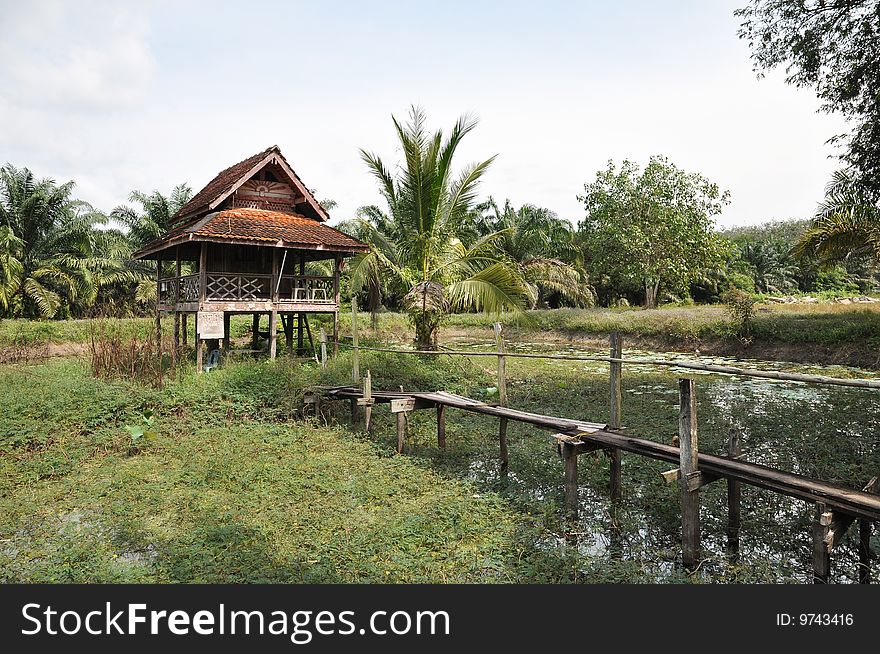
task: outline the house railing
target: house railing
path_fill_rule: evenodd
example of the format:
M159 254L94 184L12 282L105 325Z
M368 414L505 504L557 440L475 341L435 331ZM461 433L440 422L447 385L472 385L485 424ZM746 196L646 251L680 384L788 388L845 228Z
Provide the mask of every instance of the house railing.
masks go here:
M334 304L334 278L330 276L283 275L279 280L268 274L250 274L214 273L208 272L206 276L205 298L209 301L268 301L272 299L274 287L277 283L278 301L288 303ZM161 303L170 304L177 302L198 302L200 295L200 274L160 279L159 284L159 299Z

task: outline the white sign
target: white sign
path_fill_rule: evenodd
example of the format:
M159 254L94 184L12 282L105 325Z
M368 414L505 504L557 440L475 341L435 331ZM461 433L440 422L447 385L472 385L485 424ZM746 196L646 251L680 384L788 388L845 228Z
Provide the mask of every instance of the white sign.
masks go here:
M203 339L219 339L225 337L224 322L224 312L198 312L197 316L198 336Z

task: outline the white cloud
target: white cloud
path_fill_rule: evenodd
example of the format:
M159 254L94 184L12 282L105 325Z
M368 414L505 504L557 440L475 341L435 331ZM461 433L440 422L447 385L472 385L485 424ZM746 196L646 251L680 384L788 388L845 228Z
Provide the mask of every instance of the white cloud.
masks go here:
M0 94L9 104L32 110L52 110L60 112L105 110L135 106L147 96L157 66L148 45L149 27L146 3L82 2L64 2L57 0L30 0L19 4L5 3L0 20L3 24L4 38L0 43Z

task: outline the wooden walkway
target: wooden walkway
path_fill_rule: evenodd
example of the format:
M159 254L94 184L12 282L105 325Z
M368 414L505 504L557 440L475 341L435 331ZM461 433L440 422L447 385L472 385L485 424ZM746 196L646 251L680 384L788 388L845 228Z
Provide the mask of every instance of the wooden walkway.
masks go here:
M681 379L681 415L679 435L681 447L628 436L624 429L614 429L605 424L534 413L488 403L442 391L371 391L368 382L363 390L351 386L322 388L319 395L325 399L348 400L351 404L353 425L359 422L359 409L364 408L367 432L372 429L372 407L376 404L389 404L392 413L397 414L398 451L403 452L407 414L413 410L436 409L438 446L445 447L445 413L447 408L497 417L503 425L502 462L506 467L506 421L515 421L531 425L553 433L565 463L565 485L566 507L573 516L577 510L577 456L598 450L612 454L621 451L679 465L663 475L667 480L681 485L683 559L686 569L696 569L699 559L699 488L718 480L727 480L729 513L728 546L738 548L740 523L740 485L743 483L816 504L813 528L813 563L816 582L826 583L829 577L831 552L855 521L859 521L861 541L859 578L864 584L870 580L870 549L867 544L871 523L880 521L880 495L875 494L880 486L875 478L861 491L743 460L738 443L732 440L728 457L697 452L696 406L692 380ZM619 498L614 494L615 482L612 474L612 500Z

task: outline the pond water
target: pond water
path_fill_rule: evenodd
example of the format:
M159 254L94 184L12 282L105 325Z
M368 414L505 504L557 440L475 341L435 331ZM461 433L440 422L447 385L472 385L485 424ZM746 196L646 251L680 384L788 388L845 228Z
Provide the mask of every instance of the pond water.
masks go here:
M677 376L697 379L700 451L724 455L730 429L739 429L747 460L859 489L880 470L880 390L853 388L731 376L663 366L625 365L623 380L623 423L632 435L668 443L677 432L678 408ZM602 454L580 456L579 519L573 524L562 517L562 465L544 433L528 426L511 423L509 435L511 462L507 476L500 474L496 451L485 447L473 451L460 471L479 486L498 490L520 509L540 517L546 532L538 546L553 551L575 551L596 568L602 561L624 563L640 571L641 581L663 580L680 573L680 522L678 486L665 483L658 473L674 466L623 453L623 502L614 508L607 499L608 461ZM701 491L701 527L704 562L697 574L706 581L811 581L811 504L747 486L743 487L740 560L734 565L726 557L726 482L718 480ZM510 405L531 411L600 422L608 419L609 365L599 362L508 359ZM842 366L807 366L789 363L626 350L623 356L679 359L739 367L809 373L851 378L879 378L875 372ZM857 580L857 525L832 556L832 577L841 583ZM608 354L542 343L510 343L507 350L556 354ZM485 439L491 439L497 428L495 421L473 416L459 417L462 429L480 429ZM472 360L487 371L495 367L493 359ZM451 346L457 349L484 347L460 340ZM872 542L875 551L880 551L876 532ZM872 571L875 580L880 574L875 560Z

